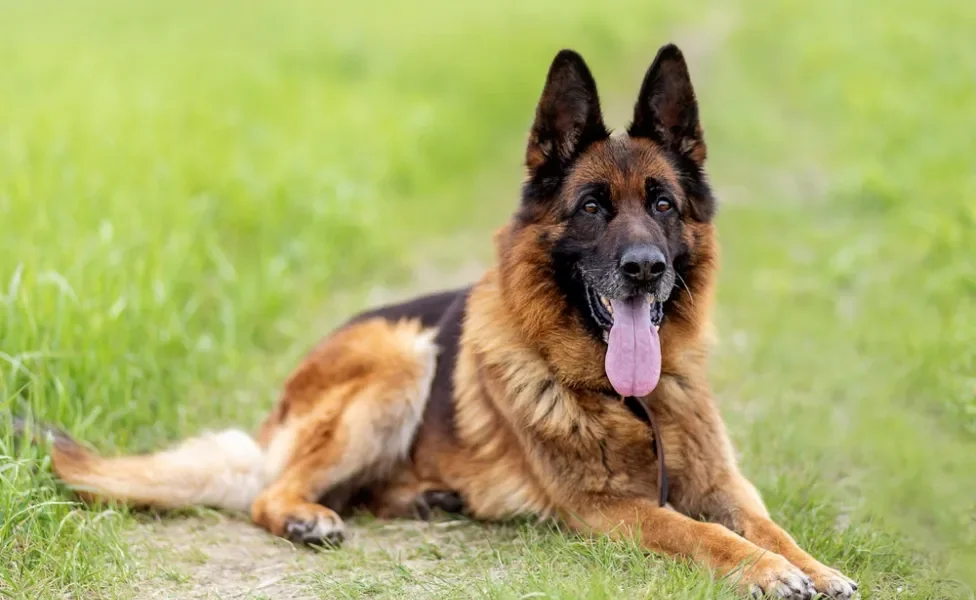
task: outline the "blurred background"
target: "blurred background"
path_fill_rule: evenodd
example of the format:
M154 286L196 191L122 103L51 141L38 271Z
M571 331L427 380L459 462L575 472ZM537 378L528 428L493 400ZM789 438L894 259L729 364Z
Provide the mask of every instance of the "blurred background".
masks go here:
M145 450L206 428L257 424L289 370L308 347L342 319L366 305L474 279L492 259L491 234L516 206L525 137L550 59L563 46L582 52L597 78L609 124L624 128L644 71L661 44L676 40L689 58L710 150L710 173L722 206L718 220L724 254L716 318L720 336L713 363L714 383L746 473L756 481L774 512L814 553L860 578L867 598L971 598L976 569L976 4L969 2L735 0L719 2L580 1L413 2L0 0L0 414L27 413L62 426L106 452ZM131 514L79 510L49 477L44 450L16 447L0 423L0 597L129 597L151 570L126 536L141 521ZM612 597L619 582L634 594L680 587L680 565L624 576L609 557L548 568L545 579L528 575L548 547L518 534L512 550L497 553L506 570L486 578L482 563L466 564L463 552L416 578L435 583L445 567L459 588L428 588L428 597L448 597L469 583L491 598L533 593ZM336 574L319 586L322 597L359 597ZM193 576L171 583L191 586L173 597L192 597ZM397 590L377 578L375 598ZM701 599L730 592L699 587Z

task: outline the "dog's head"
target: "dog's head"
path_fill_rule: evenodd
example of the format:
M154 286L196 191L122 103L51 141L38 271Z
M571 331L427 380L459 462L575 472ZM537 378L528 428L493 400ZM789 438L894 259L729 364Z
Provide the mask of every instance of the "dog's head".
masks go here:
M527 175L520 208L510 228L509 249L502 248L501 270L509 297L518 296L516 310L538 321L525 324L530 331L540 326L564 328L561 336L543 335L546 342L587 336L588 341L572 340L581 359L586 354L593 363L593 343L601 350L606 380L622 395L645 396L656 386L662 368L661 327L670 320L681 320L685 330L701 315L690 307L698 292L707 297L714 263L713 217L716 205L703 171L706 151L696 100L684 57L675 45L662 47L646 74L635 105L633 120L625 135L612 137L603 122L595 81L582 58L573 51L561 51L552 63L537 110L526 153ZM551 310L566 314L560 323L539 323L541 311L532 310L541 296Z

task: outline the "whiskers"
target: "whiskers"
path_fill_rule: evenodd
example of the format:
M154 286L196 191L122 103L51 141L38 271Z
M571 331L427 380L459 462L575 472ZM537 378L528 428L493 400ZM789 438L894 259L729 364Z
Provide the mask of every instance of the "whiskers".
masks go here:
M685 290L687 291L692 305L694 305L694 296L686 282L682 276L676 271L674 271L676 277L681 283Z

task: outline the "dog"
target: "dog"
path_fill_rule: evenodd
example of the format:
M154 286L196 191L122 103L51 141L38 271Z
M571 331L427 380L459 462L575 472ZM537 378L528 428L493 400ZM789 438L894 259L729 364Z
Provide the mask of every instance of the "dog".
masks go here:
M604 124L595 82L580 54L564 49L552 61L528 139L521 200L511 219L495 234L496 262L471 286L368 311L342 325L311 351L288 380L275 407L254 436L235 430L207 434L153 455L102 458L64 434L55 434L52 455L55 473L85 500L104 499L160 508L203 505L250 512L255 523L296 543L329 546L341 544L346 532L340 513L362 508L380 517L425 518L433 508L463 513L475 519L499 520L526 514L555 519L574 531L635 540L649 551L693 560L735 578L746 593L793 599L853 597L858 585L807 554L771 519L756 488L741 474L707 380L712 301L719 258L715 227L716 202L705 174L706 148L696 97L684 57L674 44L660 48L641 85L631 123L624 134L612 136Z

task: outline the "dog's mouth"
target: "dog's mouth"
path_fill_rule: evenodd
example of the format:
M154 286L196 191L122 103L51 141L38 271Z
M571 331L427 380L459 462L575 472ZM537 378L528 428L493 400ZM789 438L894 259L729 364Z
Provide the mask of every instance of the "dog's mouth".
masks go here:
M604 341L607 341L607 337L614 323L614 310L612 301L599 293L592 287L586 285L590 311L595 321L604 331ZM649 304L651 323L655 330L659 330L664 318L664 303L656 300L655 294L649 294L645 296Z
M615 390L623 396L646 396L655 388L660 378L661 368L661 347L658 333L663 317L663 304L652 295L641 294L618 299L604 297L587 285L588 304L593 317L603 330L607 348L605 363L606 374Z

